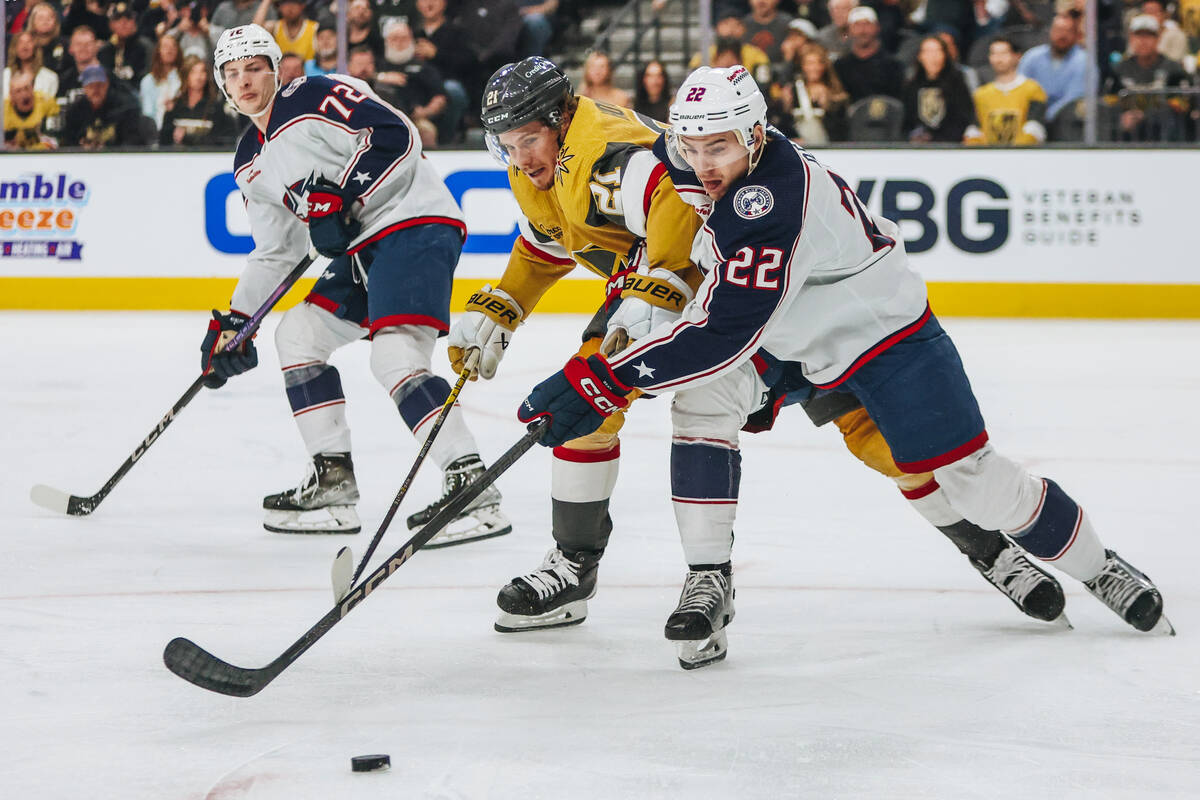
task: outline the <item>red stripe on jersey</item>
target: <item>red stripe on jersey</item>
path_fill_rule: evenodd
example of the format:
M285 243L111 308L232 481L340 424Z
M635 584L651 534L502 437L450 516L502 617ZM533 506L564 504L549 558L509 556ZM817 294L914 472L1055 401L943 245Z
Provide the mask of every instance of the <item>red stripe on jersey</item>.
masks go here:
M528 250L534 256L550 263L561 265L574 265L575 262L569 258L563 258L555 256L537 247L522 236L518 236L518 242Z
M448 323L431 316L416 314L398 314L386 316L371 322L369 330L372 335L384 328L405 325L414 325L434 328L440 332L448 331Z
M902 496L909 500L916 500L927 496L938 490L940 486L932 477L929 481L914 489L909 490L901 489Z
M462 238L466 237L466 226L463 221L441 216L426 216L412 218L390 225L374 234L369 238L359 243L347 251L352 256L368 245L373 243L396 231L424 224L446 224L458 229Z
M345 403L345 399L343 398L337 400L313 406L294 412L294 417L313 411Z
M931 471L959 460L982 448L988 442L988 434L985 430L967 442L939 456L914 462L894 462L902 471L909 474L917 474Z
M336 314L340 307L337 302L311 291L306 297L305 301L322 309L331 313Z
M736 499L702 499L684 498L672 496L672 502L686 504L709 505L717 505L721 504L736 505L739 501Z
M818 388L827 389L836 387L850 377L864 365L871 360L894 345L916 332L927 322L931 315L931 309L928 302L923 314L914 322L890 335L866 351L855 360L847 370L830 383L814 383Z
M553 448L553 456L557 459L574 463L599 463L617 460L620 455L620 448L619 443L606 450L580 450L563 446Z
M665 165L664 166L660 161L652 171L646 184L643 201L643 212L644 216L648 216L652 196L655 189L667 172Z

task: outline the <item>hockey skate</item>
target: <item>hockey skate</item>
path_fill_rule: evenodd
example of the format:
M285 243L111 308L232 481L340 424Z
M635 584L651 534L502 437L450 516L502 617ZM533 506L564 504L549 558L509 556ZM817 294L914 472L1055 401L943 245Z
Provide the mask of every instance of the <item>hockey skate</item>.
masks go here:
M1174 636L1176 631L1163 613L1163 601L1160 593L1148 577L1111 550L1106 550L1106 561L1100 573L1091 580L1083 583L1087 591L1097 598L1137 630Z
M500 536L512 532L511 523L498 507L502 496L494 485L488 487L425 545L424 549L444 547ZM442 497L424 509L407 517L407 525L410 530L428 523L440 509L455 498L460 492L486 469L478 455L470 455L452 462L444 472Z
M1069 629L1073 627L1064 613L1065 597L1061 586L1055 578L1040 568L1027 557L1024 551L1012 542L1007 543L989 564L975 558L969 558L970 563L993 585L1006 596L1025 614L1035 619L1052 623Z
M721 565L700 569L689 570L677 607L668 618L665 627L665 638L677 642L677 650L680 666L686 670L696 669L723 660L727 654L726 626L732 621L735 611L733 602L735 593L732 583L732 569L729 562Z
M565 553L556 547L548 553L540 569L514 579L499 591L497 603L502 612L494 627L498 632L513 632L571 626L582 623L587 617L587 601L595 595L597 567L603 551L586 551L575 553Z
M359 496L353 471L353 465L349 452L315 455L304 479L297 488L266 496L263 501L265 513L264 528L270 532L301 534L355 534L361 530L361 523L355 509Z

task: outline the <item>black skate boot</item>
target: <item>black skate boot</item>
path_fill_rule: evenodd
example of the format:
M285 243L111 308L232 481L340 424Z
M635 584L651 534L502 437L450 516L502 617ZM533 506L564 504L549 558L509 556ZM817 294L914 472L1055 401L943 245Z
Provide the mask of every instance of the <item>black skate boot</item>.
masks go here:
M499 508L502 493L493 485L488 487L445 527L425 545L424 549L444 547L500 536L511 532L512 525ZM461 490L487 469L478 455L469 455L452 462L443 473L443 496L422 510L407 517L408 528L413 529L428 523L441 508L454 499Z
M550 551L539 569L514 579L499 591L497 603L502 612L494 627L499 633L570 626L582 623L587 616L587 601L595 595L597 568L603 551L586 551L566 553L556 547Z
M307 534L358 533L362 528L355 509L359 496L353 471L353 464L349 453L330 453L315 455L305 478L297 488L266 496L263 501L265 513L264 528L270 532Z
M1111 550L1106 550L1106 561L1100 573L1092 580L1084 582L1085 588L1129 624L1139 631L1175 635L1174 628L1163 614L1163 601L1160 593L1148 577Z
M668 618L664 632L667 639L676 642L680 666L689 671L724 659L727 654L727 641L725 629L735 615L731 564L727 562L720 565L696 565L689 568L677 607Z
M1069 629L1073 627L1065 614L1065 597L1062 587L1056 579L1038 566L1014 543L1006 542L1006 546L994 557L990 564L974 558L969 559L970 563L993 585L1027 615L1035 619L1053 623Z

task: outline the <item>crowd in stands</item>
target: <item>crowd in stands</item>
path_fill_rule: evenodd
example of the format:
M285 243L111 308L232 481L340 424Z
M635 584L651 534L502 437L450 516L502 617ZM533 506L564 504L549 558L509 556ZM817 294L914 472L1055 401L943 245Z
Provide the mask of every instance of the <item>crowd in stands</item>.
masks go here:
M769 99L770 122L788 135L811 145L848 141L1020 145L1082 140L1088 64L1098 64L1101 141L1195 142L1200 128L1194 76L1200 39L1200 0L1099 0L1099 42L1094 56L1084 50L1084 0L713 0L714 42L705 59L697 52L688 64L652 59L641 65L632 92L614 84L614 64L602 50L586 54L577 90L584 95L665 120L674 90L688 68L701 64L746 65ZM285 55L279 70L281 82L337 70L336 3L347 2L348 71L413 119L427 148L458 145L473 126L486 77L503 63L536 53L561 57L562 30L585 15L614 12L612 2L598 9L570 0L156 0L10 0L4 90L5 144L10 149L81 147L229 148L248 122L234 114L215 85L211 64L213 44L228 27L255 22L272 32ZM652 0L656 10L673 0Z

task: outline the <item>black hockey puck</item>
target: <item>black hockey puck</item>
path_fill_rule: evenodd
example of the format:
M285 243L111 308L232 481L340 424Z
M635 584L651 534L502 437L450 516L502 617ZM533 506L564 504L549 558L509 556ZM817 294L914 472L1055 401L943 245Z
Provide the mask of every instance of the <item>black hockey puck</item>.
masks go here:
M386 754L377 754L373 755L365 755L352 757L352 770L355 772L372 772L386 769L390 767L390 756Z

